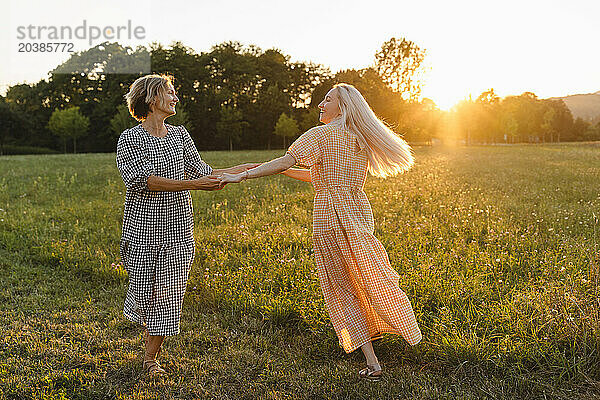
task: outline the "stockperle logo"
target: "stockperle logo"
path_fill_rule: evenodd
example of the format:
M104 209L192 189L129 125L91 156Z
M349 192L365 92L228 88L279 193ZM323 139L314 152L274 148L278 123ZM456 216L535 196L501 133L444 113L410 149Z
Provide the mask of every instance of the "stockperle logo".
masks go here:
M75 26L64 25L60 26L50 25L35 25L19 26L16 28L18 40L46 40L61 41L77 39L82 40L87 40L90 46L97 42L126 39L130 40L135 39L142 40L146 38L146 29L142 26L138 25L134 26L131 20L128 20L126 25L118 25L114 26L110 25L101 26L88 24L88 21L84 19L81 25Z

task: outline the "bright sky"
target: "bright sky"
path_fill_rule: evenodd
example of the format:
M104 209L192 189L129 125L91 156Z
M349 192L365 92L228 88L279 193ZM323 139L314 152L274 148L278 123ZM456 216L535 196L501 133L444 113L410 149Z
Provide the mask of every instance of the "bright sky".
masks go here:
M8 61L0 63L0 93L4 93L8 85L24 82L32 83L47 76L47 72L68 58L68 53L18 53L19 44L36 40L17 39L17 26L80 26L83 20L100 27L132 24L145 27L145 40L120 40L121 44L135 45L158 41L166 45L177 40L199 52L208 51L212 45L234 39L245 44L255 44L264 49L275 47L299 61L311 61L329 66L332 71L369 66L382 43L392 37L405 37L427 50L428 71L423 94L445 109L469 95L475 96L492 87L501 96L531 91L542 98L600 91L600 55L596 47L600 32L600 0L505 0L498 2L476 0L389 0L340 0L326 1L240 0L184 2L180 0L131 2L124 1L8 0L8 10L0 15L0 59ZM75 50L80 51L90 47L86 40L74 40Z

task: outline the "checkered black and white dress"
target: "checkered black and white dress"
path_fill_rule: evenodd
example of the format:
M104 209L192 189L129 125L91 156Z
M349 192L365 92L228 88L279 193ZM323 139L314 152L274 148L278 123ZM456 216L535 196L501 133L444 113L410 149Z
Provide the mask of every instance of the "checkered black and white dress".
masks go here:
M176 180L195 179L212 173L212 168L203 162L187 130L182 126L177 127L166 124L168 134L163 139L150 135L140 124L123 132L118 140L116 162L126 187L121 245L121 258L129 275L129 284L124 307L125 317L146 327L150 335L175 335L179 333L181 309L189 272L194 256L193 218L191 197L189 191L169 192L149 191L147 185L147 178L152 175Z

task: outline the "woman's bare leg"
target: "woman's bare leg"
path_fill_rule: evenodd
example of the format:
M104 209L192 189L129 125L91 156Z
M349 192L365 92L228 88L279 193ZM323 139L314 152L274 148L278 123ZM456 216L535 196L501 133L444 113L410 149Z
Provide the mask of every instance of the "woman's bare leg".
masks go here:
M149 342L150 336L147 329L145 329L144 332L145 348L147 349ZM158 350L155 356L155 358L159 356L161 352L162 346L159 346Z
M372 344L370 341L360 347L366 359L367 365L372 366L379 366L379 363L374 351Z
M380 365L373 349L372 342L369 342L360 347L362 351L365 356L367 364L367 368L361 369L358 373L359 377L364 379L373 380L377 381L381 379L383 373Z
M146 361L151 360L155 360L156 356L160 351L161 346L164 340L164 336L159 336L147 335L145 350L145 355L144 360Z

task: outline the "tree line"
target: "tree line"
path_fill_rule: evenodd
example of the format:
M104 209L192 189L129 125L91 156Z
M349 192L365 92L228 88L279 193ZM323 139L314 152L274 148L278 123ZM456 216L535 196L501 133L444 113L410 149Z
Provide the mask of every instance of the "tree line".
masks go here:
M574 119L562 101L539 100L532 92L500 99L492 90L483 93L475 100L464 100L450 112L440 111L432 100L421 97L423 66L426 52L413 42L403 38L390 38L375 54L372 68L344 70L333 74L327 67L309 62L296 62L278 49L263 50L256 46L232 42L217 44L207 52L198 53L178 41L167 47L157 43L134 49L115 43L104 43L77 54L49 73L49 77L34 84L20 84L9 87L5 97L0 95L0 151L10 146L31 146L59 151L113 152L119 135L126 128L138 123L129 116L123 97L132 82L142 74L142 65L134 65L129 74L115 73L124 60L142 61L147 57L153 73L166 73L174 76L176 90L180 99L176 115L166 121L172 124L185 124L200 150L283 148L302 132L318 124L318 104L333 84L341 82L351 83L361 91L378 116L410 142L427 143L434 139L479 143L551 142L573 140L596 140L600 138L600 126Z
M517 143L521 142L538 143L573 141L588 141L600 139L600 123L589 122L580 118L574 119L571 112L562 100L540 99L533 93L526 92L518 96L508 96L502 99L491 89L484 92L474 100L470 99L462 101L454 107L453 112L447 117L446 137L459 139L467 144L476 143L488 144L493 143Z

